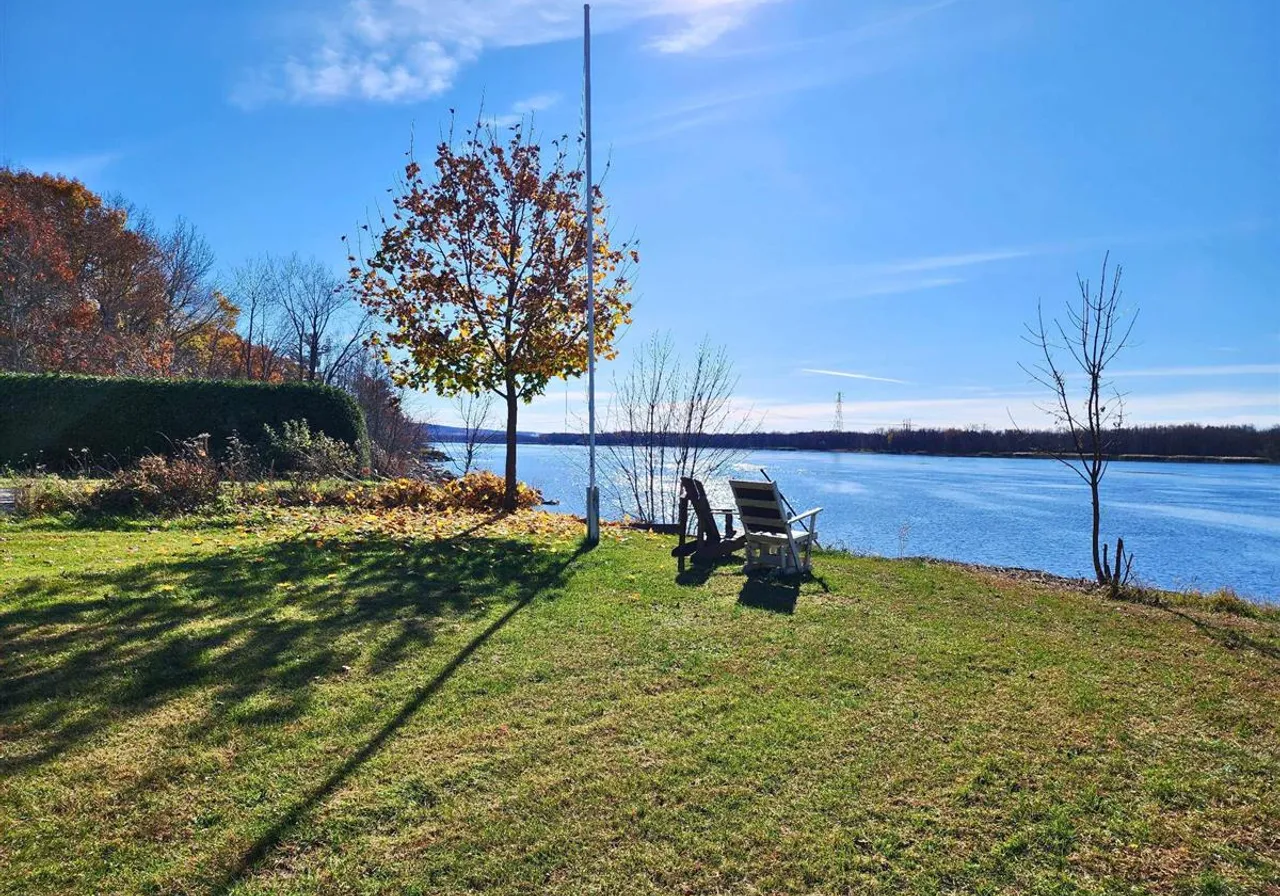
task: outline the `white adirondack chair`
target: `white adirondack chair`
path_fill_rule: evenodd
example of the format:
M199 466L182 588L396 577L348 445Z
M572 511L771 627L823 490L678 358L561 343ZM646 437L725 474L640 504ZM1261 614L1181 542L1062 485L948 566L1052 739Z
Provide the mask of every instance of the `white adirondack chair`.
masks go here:
M788 510L776 484L771 481L730 480L730 485L745 534L746 561L744 571L762 568L773 568L781 572L809 573L811 566L811 550L817 539L817 517L822 508L814 508L793 516Z

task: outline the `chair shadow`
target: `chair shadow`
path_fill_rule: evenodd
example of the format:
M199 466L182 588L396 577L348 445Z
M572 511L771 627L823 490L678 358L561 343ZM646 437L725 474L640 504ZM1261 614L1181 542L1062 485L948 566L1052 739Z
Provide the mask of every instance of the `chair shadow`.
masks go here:
M816 583L824 593L830 593L830 587L824 578L810 573L799 575L781 575L774 573L753 572L747 575L740 591L737 602L739 606L787 615L794 613L799 597L802 585L807 582Z
M794 613L800 591L801 578L796 576L778 576L757 573L747 575L740 591L737 602L741 606L789 615Z
M676 584L688 587L696 587L704 584L723 567L730 566L740 568L743 562L743 557L731 554L727 554L710 560L689 558L686 564L686 568L677 572L674 579Z

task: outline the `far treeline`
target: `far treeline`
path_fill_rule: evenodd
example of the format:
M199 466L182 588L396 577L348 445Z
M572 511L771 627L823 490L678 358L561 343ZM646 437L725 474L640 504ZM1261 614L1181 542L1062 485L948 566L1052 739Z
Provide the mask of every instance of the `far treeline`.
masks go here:
M777 450L781 449L962 456L1012 456L1070 454L1073 449L1067 432L1009 430L904 428L866 432L809 431L805 432L751 432L728 435L703 434L698 437L706 446L754 450ZM1185 424L1130 427L1114 431L1111 456L1118 459L1184 460L1226 460L1280 463L1280 427L1261 429L1246 425L1222 426ZM536 441L545 444L583 444L586 438L580 433L555 433L540 435ZM597 441L603 445L633 444L633 434L615 432L598 434ZM674 433L668 436L672 445L683 437Z

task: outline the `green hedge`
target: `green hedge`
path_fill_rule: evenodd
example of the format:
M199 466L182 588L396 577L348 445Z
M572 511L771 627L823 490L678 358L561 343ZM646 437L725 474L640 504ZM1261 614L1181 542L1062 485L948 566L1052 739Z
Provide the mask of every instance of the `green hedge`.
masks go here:
M93 377L58 374L0 374L0 465L27 466L41 462L54 469L64 466L70 453L86 449L95 460L113 459L122 463L148 453L168 454L175 443L207 432L213 449L220 452L232 431L249 443L261 440L265 423L277 427L291 419L306 419L311 427L355 446L363 467L368 465L368 441L363 414L352 398L338 389L302 383L273 384L245 381L165 380Z

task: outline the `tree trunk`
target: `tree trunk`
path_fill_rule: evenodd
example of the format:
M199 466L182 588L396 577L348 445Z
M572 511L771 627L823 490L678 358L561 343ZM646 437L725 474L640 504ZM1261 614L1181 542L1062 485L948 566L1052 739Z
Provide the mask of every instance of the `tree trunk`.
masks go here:
M1101 584L1106 584L1106 579L1103 570L1100 553L1100 506L1099 481L1097 477L1092 476L1090 482L1092 505L1092 556L1096 579Z
M518 399L514 382L508 382L506 395L507 407L505 481L505 485L502 509L507 512L516 510L517 486L517 433Z

